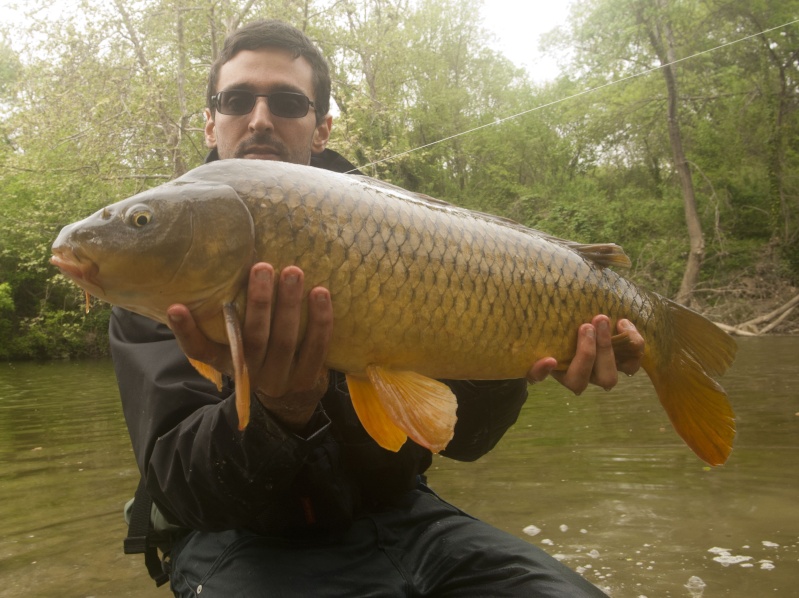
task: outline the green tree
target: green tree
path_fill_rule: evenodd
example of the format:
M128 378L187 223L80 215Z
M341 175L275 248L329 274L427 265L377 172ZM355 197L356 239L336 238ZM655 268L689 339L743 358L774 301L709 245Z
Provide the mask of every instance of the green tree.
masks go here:
M106 307L84 314L82 294L48 265L49 248L59 229L104 205L170 179L201 163L204 157L203 116L207 71L225 36L243 22L262 17L281 17L306 31L331 59L336 116L331 145L360 165L377 162L366 173L470 208L502 214L557 235L584 241L614 241L623 244L633 259L633 278L672 296L687 279L704 307L723 297L761 298L759 286L743 282L767 274L785 281L799 282L799 146L796 28L775 28L799 15L799 0L710 0L700 4L679 0L582 0L574 4L569 26L550 35L550 48L572 57L566 75L546 86L534 86L521 70L486 45L489 36L473 16L480 13L480 0L146 0L136 3L84 0L72 14L55 0L33 0L25 5L32 17L24 30L0 30L0 225L0 343L8 355L32 356L92 353L101 350ZM705 250L697 277L686 275L687 257ZM668 68L603 88L612 82L674 61ZM686 211L688 183L695 197L695 212ZM697 229L688 233L686 213ZM728 44L748 35L755 36L746 42Z

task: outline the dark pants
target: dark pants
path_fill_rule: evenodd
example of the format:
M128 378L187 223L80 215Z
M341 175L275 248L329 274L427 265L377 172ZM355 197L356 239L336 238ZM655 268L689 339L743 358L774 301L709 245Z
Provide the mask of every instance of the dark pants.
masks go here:
M537 547L470 517L428 491L415 490L397 508L359 518L337 543L315 546L302 546L240 530L211 533L193 532L178 544L172 554L171 585L176 596L204 598L259 597L330 597L375 598L431 596L438 597L554 597L573 598L606 597L604 593Z

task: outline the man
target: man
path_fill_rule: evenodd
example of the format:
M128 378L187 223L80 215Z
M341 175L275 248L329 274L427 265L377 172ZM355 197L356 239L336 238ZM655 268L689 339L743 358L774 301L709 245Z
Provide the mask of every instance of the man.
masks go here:
M174 304L168 311L170 329L115 307L110 328L112 348L127 423L146 489L161 514L179 531L165 561L175 596L207 596L604 596L595 587L532 545L474 519L438 498L424 483L423 473L431 463L430 452L409 440L397 454L382 449L366 434L353 410L342 374L323 368L333 324L332 300L326 288L310 288L305 337L298 336L304 291L303 272L292 265L276 273L269 264L258 263L251 270L243 335L253 394L251 421L245 432L239 432L231 382L220 392L192 369L185 354L230 374L229 348L210 342L196 327L188 307ZM332 124L329 109L330 80L326 61L303 33L278 21L259 21L243 27L229 38L209 77L205 135L211 160L233 158L274 159L347 172L352 166L326 147ZM617 369L632 374L639 368L640 357L617 364L611 347L608 317L598 316L580 328L577 355L567 371L554 373L555 359L545 358L532 365L526 380L488 382L448 381L459 402L455 436L443 454L456 459L473 460L488 452L516 419L527 394L526 385L554 374L566 386L579 394L591 381L608 389L616 384ZM643 340L629 321L618 325L630 334L634 348L643 351Z

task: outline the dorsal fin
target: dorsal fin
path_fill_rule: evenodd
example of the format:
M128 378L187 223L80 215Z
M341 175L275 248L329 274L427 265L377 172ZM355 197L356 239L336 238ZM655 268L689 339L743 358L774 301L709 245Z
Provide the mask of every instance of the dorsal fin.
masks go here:
M611 243L583 244L559 240L557 241L566 245L571 249L577 252L585 258L592 261L599 266L603 267L614 266L621 268L630 268L632 264L630 259L626 254L621 246Z
M622 268L631 268L631 262L621 246L611 243L584 244L559 238L526 226L506 217L463 208L442 200L437 199L421 193L412 192L389 183L361 175L351 177L366 187L370 187L399 199L425 205L429 208L454 214L458 214L502 226L560 245L576 252L601 267L614 266Z

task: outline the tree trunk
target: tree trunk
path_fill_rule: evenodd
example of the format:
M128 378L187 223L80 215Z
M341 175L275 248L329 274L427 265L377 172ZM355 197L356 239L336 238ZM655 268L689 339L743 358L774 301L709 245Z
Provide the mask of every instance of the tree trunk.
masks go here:
M184 85L185 69L185 59L183 43L183 30L182 7L177 7L177 33L178 43L180 52L178 82L182 114L180 122L175 122L171 117L162 97L158 97L154 103L164 138L164 150L169 154L172 170L172 176L177 177L183 174L188 170L187 165L179 146L182 138L185 126L188 122L188 116L185 111ZM125 4L120 0L115 0L116 7L121 19L123 27L129 41L133 46L140 67L151 87L156 88L150 62Z
M673 35L670 22L665 12L663 3L658 2L658 6L661 19L647 24L647 30L650 40L658 58L664 66L661 70L666 82L668 98L668 129L674 164L680 180L682 190L685 216L690 248L685 270L676 301L687 306L691 306L694 290L698 280L705 253L704 238L697 208L690 166L685 155L679 123L678 104L679 99L676 73ZM639 9L639 21L644 19Z

